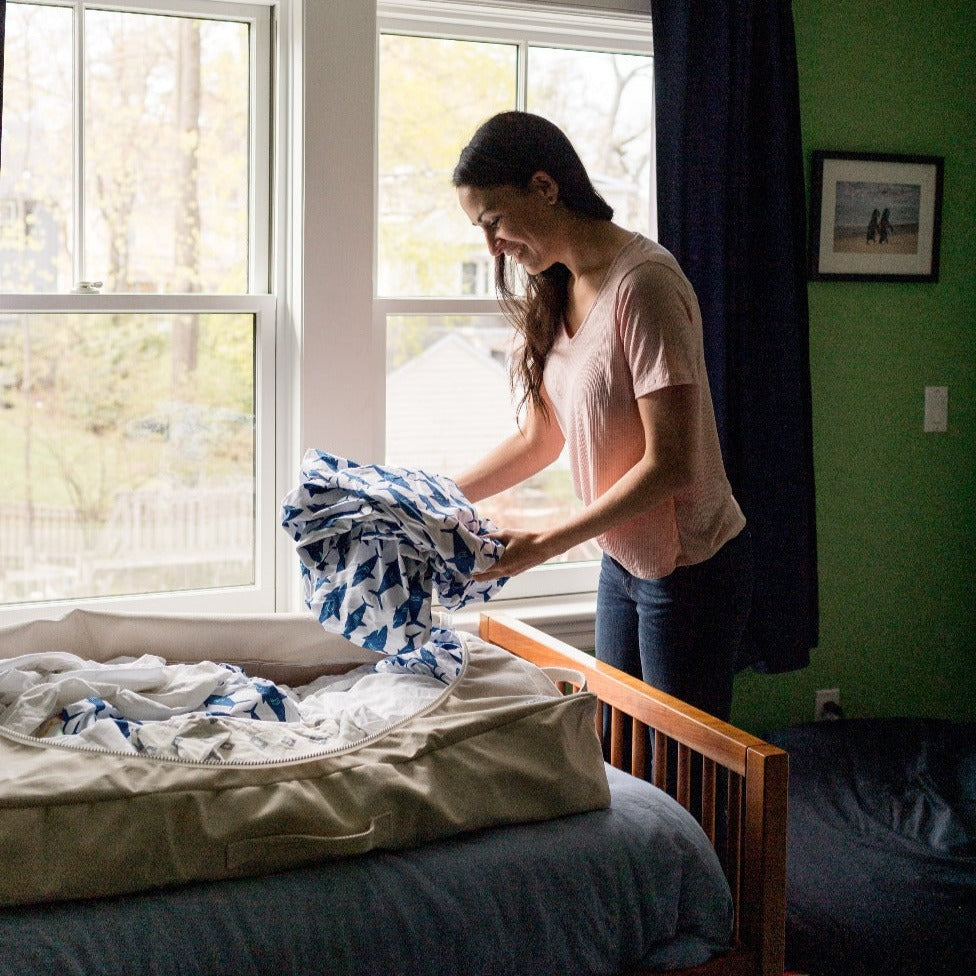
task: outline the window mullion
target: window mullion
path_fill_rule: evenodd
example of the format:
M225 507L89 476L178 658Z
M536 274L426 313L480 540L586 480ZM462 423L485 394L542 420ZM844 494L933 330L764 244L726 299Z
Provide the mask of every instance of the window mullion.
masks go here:
M272 89L271 13L269 8L261 12L250 24L251 75L249 81L249 111L251 118L249 128L249 159L252 176L249 192L249 250L248 291L266 293L274 287L271 265L271 198L272 188L271 167L272 152L271 145L272 105L259 95ZM267 179L256 179L257 174L269 174ZM263 22L257 30L259 17Z
M498 300L494 296L479 298L465 296L452 298L396 297L375 298L374 307L384 318L390 315L497 315L502 313Z
M527 40L521 40L518 45L516 86L517 84L517 101L516 108L525 112L527 105L528 67L528 44Z
M72 211L73 215L72 238L72 275L74 288L85 278L84 232L85 208L84 186L85 181L84 134L85 72L85 13L83 0L77 0L74 6L73 37L73 69L74 77L72 118L73 160Z

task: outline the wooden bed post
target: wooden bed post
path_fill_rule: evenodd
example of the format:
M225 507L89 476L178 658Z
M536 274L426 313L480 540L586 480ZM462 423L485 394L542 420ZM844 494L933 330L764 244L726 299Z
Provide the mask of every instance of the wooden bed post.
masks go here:
M740 935L745 944L758 946L759 972L762 976L781 976L784 970L785 940L785 882L788 754L764 743L749 747L746 755L745 812Z

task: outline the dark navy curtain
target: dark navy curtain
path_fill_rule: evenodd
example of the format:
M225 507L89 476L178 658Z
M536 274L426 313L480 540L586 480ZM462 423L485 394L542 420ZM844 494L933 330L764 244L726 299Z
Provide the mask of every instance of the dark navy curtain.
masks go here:
M651 0L654 39L659 241L675 255L697 291L703 314L706 358L729 480L752 528L756 560L756 593L740 666L774 673L805 667L818 640L818 599L805 254L805 201L794 28L790 0Z

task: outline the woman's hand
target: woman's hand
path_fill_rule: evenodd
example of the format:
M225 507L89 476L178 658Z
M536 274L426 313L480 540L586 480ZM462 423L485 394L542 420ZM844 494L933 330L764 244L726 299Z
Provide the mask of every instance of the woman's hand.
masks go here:
M547 541L543 533L501 529L494 533L493 537L505 546L504 552L497 562L489 569L473 575L473 579L479 582L485 582L504 577L514 576L542 563L559 552Z

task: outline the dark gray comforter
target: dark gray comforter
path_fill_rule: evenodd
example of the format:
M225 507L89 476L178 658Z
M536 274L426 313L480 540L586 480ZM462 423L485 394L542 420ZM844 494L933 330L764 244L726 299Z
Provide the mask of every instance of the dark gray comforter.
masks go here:
M786 966L816 976L972 976L976 971L976 723L908 717L852 719L804 725L767 734L768 741L790 752L788 832Z

